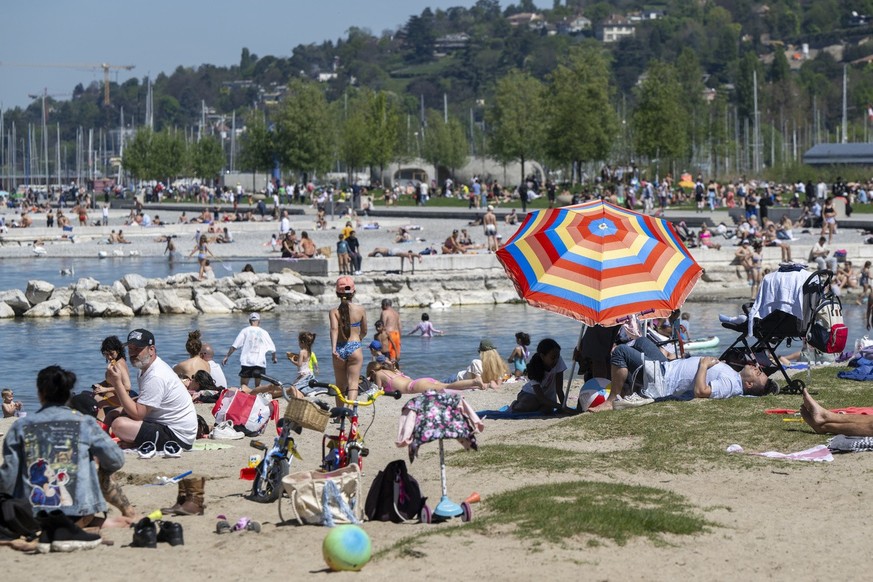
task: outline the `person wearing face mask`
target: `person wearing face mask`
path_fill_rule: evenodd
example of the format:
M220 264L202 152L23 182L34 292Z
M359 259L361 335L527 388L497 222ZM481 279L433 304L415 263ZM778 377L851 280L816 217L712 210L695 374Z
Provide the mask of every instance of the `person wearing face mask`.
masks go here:
M139 448L150 442L158 450L163 450L167 442L174 442L186 449L191 449L197 433L197 415L191 398L185 386L170 366L157 356L154 336L147 329L136 329L129 333L126 344L131 365L138 370L139 399L135 401L129 397L129 377L113 362L108 365L107 380L114 387L123 411L122 415L112 421L111 429L123 443Z

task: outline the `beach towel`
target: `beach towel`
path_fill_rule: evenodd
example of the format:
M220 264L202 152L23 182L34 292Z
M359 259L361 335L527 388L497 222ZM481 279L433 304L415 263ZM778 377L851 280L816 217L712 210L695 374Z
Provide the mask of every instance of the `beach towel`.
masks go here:
M410 462L413 462L421 445L432 441L444 439L456 439L467 449L478 450L475 434L484 430L484 425L478 415L462 397L442 392L428 391L410 400L404 405L398 428L398 433L395 443L397 447L408 447Z
M831 412L842 414L873 415L873 407L845 407L843 408L831 409ZM800 410L792 409L768 409L764 411L767 414L772 414L787 415L798 414Z
M844 435L836 435L829 440L827 444L828 448L833 452L838 453L861 452L873 451L873 437L848 436Z
M483 420L489 419L494 420L511 420L524 419L547 418L551 418L559 416L567 416L567 413L560 413L557 408L547 412L538 411L530 412L516 412L512 411L510 405L506 405L498 409L482 410L475 413Z
M827 445L817 445L808 449L794 453L783 453L774 451L758 452L746 452L739 444L731 444L725 451L729 453L741 453L775 459L786 460L814 462L833 462L833 457Z
M838 372L837 376L842 379L847 379L859 381L873 381L873 364L862 364L864 365L859 365L853 370Z

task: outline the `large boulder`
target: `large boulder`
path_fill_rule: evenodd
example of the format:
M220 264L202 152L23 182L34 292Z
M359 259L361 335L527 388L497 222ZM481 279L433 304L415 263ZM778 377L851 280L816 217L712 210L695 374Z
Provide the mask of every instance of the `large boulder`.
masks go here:
M18 289L14 289L0 292L0 301L8 305L13 310L16 315L21 315L32 307L25 294L25 293Z
M69 304L72 296L74 292L71 288L67 287L56 287L53 291L50 299L60 301L64 305Z
M78 307L89 302L95 302L108 303L117 301L117 297L110 291L96 289L88 291L84 291L76 289L73 294L70 300L70 304L74 307Z
M198 280L198 273L179 273L170 276L166 278L166 283L171 286L188 285Z
M154 296L160 307L160 313L167 314L197 314L198 310L191 299L183 299L173 289L160 289L154 291ZM141 310L140 315L144 314Z
M37 318L54 317L65 306L60 301L53 299L40 302L23 314L24 317L33 318Z
M128 291L136 289L144 289L148 284L149 280L139 274L131 273L124 276L120 281Z
M321 301L317 298L301 293L290 290L278 298L278 306L285 308L295 308L312 307L321 305Z
M237 309L246 312L254 312L271 311L276 308L276 304L271 298L257 297L244 297L235 301L235 305Z
M117 301L104 304L96 302L90 302L85 305L85 309L86 315L96 317L132 317L135 315L132 309L128 306L120 302Z
M216 292L211 294L203 293L199 293L195 295L194 303L198 310L204 313L215 314L224 314L233 312L235 306L234 302L221 292Z
M254 288L255 295L262 297L268 297L275 300L287 293L288 289L284 287L275 285L274 283L267 281L256 284Z
M100 282L93 278L87 277L89 278L80 278L73 286L74 291L80 291L80 292L96 290L99 286Z
M156 298L149 298L139 311L139 316L153 316L160 315L161 311L160 306Z
M0 319L7 319L15 317L15 312L8 304L4 302L0 302Z
M131 308L134 313L139 313L149 298L149 292L144 288L133 288L124 296L123 300L124 304Z
M250 285L254 285L260 282L261 278L258 274L250 272L242 272L234 274L230 279L235 285L239 286Z
M30 280L27 284L25 295L29 302L33 305L43 302L50 298L54 289L54 285L46 281L40 280Z
M128 290L120 281L116 281L110 286L109 290L119 299L123 298L127 294Z

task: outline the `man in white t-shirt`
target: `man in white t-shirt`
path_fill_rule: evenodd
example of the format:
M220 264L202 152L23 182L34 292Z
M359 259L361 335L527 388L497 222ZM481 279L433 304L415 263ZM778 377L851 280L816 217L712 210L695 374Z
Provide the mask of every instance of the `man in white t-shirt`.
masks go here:
M279 230L280 234L285 234L291 230L291 224L289 215L287 210L283 210L281 219L279 225Z
M240 360L240 386L247 387L249 378L254 378L254 384L256 388L260 385L261 377L266 371L266 354L272 352L273 365L278 363L276 348L268 332L260 327L260 317L258 313L252 313L249 317L249 326L241 330L223 360L222 365L226 365L229 358L235 350L241 349Z
M613 350L611 360L613 385L617 387L614 391L621 391L628 377L633 378L635 373L642 375L643 353L649 354L648 360L660 367L660 382L651 382L645 388L644 395L651 398L674 396L679 397L690 394L695 398L723 399L742 395L761 396L776 392L776 386L757 365L747 365L739 373L726 364L713 357L696 357L666 361L651 341L646 338L639 338L630 345L620 345Z
M164 447L170 442L175 442L183 448L190 450L196 438L197 428L197 414L191 398L185 386L170 366L157 356L154 336L147 329L136 329L129 333L126 344L131 365L138 370L139 397L135 402L129 395L130 379L125 369L111 363L108 368L107 379L113 387L123 409L122 415L114 419L111 425L112 431L122 442L131 444L145 454L154 454L155 450L170 450ZM142 446L148 443L153 445L147 449Z

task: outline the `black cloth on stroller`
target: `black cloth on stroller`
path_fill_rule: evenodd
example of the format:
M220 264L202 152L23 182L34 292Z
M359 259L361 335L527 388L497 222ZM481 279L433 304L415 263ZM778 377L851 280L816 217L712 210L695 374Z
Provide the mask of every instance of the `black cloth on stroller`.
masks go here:
M812 324L816 309L825 301L836 300L831 287L833 272L826 270L813 272L803 269L784 267L763 277L756 302L742 306L748 319L740 323L731 321L722 323L723 327L738 332L740 336L721 354L720 359L738 370L748 364L758 364L768 376L778 372L785 378L786 387L783 391L789 393L800 393L805 386L802 380L790 377L775 350L784 342L789 347L793 340L805 340Z

